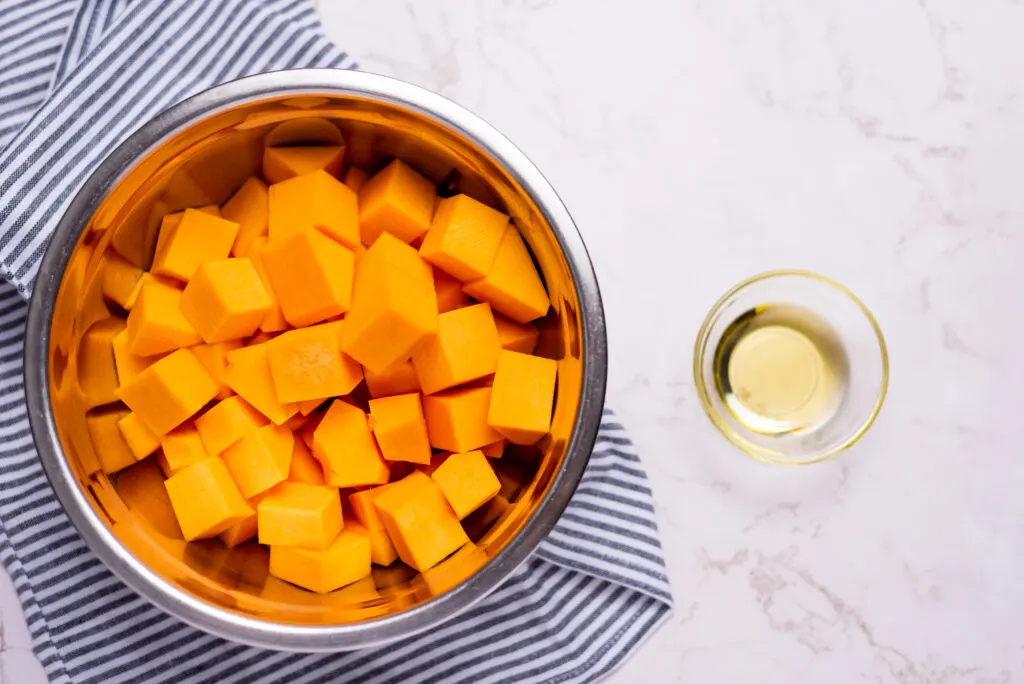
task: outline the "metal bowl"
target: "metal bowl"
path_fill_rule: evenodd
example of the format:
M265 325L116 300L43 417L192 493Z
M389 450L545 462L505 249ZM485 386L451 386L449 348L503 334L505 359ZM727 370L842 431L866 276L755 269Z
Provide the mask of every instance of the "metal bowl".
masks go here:
M193 625L226 638L268 648L308 651L349 650L404 638L452 618L496 589L538 546L565 508L585 469L599 426L605 390L607 357L604 317L596 279L581 237L562 202L535 166L499 132L464 108L421 88L382 76L335 70L299 70L258 75L216 87L166 110L133 134L99 165L63 215L44 257L27 320L26 381L31 424L41 461L63 507L90 547L124 582L159 607ZM373 586L319 596L268 577L265 549L253 543L229 550L217 540L187 543L159 525L150 508L160 506L159 496L132 499L121 495L122 476L101 473L85 417L111 407L91 407L81 388L79 348L84 332L119 313L103 296L104 271L114 251L144 266L151 257L160 215L185 207L223 202L249 175L258 172L265 134L281 121L309 116L329 118L346 134L346 161L374 171L393 156L404 158L447 192L463 192L506 211L524 235L548 287L553 309L540 323L538 354L559 360L559 378L551 432L534 451L511 451L498 462L511 504L501 517L476 532L476 553L452 556L431 576L393 570L375 572Z

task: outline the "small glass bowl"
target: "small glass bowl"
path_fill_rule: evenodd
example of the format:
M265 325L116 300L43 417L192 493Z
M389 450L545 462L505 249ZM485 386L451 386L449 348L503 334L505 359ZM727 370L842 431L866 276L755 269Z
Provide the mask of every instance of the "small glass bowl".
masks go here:
M779 270L754 276L736 285L715 304L702 324L696 340L693 371L697 392L710 419L728 440L754 458L774 464L797 465L815 463L835 456L855 443L869 428L879 413L886 394L888 381L888 355L883 335L875 319L862 302L850 290L830 279L807 271ZM848 384L841 403L827 419L807 429L771 434L754 431L741 423L716 389L715 354L724 333L743 314L756 308L773 305L784 305L805 309L829 325L844 348L848 367Z

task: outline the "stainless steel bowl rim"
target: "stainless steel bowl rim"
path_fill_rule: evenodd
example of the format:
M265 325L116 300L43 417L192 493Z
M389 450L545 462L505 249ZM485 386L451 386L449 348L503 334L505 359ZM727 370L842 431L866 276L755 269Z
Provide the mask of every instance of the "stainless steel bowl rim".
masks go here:
M569 213L549 183L523 153L493 127L469 111L439 95L409 83L374 74L330 69L304 69L261 74L219 85L172 106L141 127L105 158L83 185L63 215L46 250L31 298L26 330L25 381L30 424L42 465L66 513L92 550L130 587L154 604L187 623L227 639L273 649L305 651L340 651L379 645L416 634L448 620L483 599L529 557L553 527L572 496L588 462L601 421L606 384L607 354L604 317L597 280L583 242ZM388 616L359 623L335 625L290 625L268 622L218 608L178 589L141 564L108 530L80 490L61 447L51 407L48 377L50 326L60 282L78 237L109 192L137 162L173 135L200 120L238 105L273 97L325 94L345 95L382 101L419 113L459 133L489 154L531 197L551 227L568 264L579 300L584 374L577 414L565 455L550 488L520 532L476 574L447 593L419 605Z

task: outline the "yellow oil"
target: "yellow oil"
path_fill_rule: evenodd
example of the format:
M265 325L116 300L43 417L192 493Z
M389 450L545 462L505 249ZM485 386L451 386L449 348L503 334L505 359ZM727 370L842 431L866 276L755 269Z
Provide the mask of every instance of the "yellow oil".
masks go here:
M807 309L786 305L766 305L749 310L740 316L726 329L715 352L714 363L716 389L734 417L747 428L758 433L776 435L811 430L828 421L842 405L849 379L849 365L843 344L834 330L827 322Z

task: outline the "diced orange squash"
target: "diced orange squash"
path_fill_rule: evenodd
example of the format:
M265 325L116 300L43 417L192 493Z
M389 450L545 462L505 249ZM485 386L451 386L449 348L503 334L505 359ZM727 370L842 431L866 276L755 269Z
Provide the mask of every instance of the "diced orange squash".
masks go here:
M297 402L300 414L304 416L308 416L325 402L323 399L314 399L310 400Z
M108 318L91 326L82 338L79 348L78 363L79 384L84 396L86 407L89 408L117 401L118 378L112 340L125 329L125 320L118 318Z
M136 302L127 319L127 330L130 352L137 356L151 356L202 343L202 338L182 312L181 307L182 292L165 281L157 279L149 279L143 285Z
M111 341L118 382L120 386L127 384L161 357L158 356L141 357L133 354L129 351L130 342L126 328L113 337Z
M468 541L452 555L437 565L424 572L420 578L429 596L438 596L450 590L472 575L487 562L488 556L485 550Z
M102 470L105 474L112 474L135 463L137 459L122 435L119 426L120 421L130 414L125 409L115 409L98 413L85 415L86 425Z
M505 230L505 235L492 266L487 274L481 278L467 283L464 287L465 292L476 299L489 302L494 309L518 323L525 323L545 315L550 307L550 300L541 279L519 232L513 225Z
M487 458L500 458L503 454L507 441L508 440L502 439L494 443L482 446L480 449Z
M488 274L497 254L509 221L508 216L465 195L457 195L441 201L420 249L420 254L428 261L463 282L481 279Z
M248 540L256 538L258 530L258 517L256 511L260 502L277 489L274 487L252 497L247 500L253 511L252 515L234 524L222 532L218 536L228 548L233 548Z
M503 349L528 354L532 354L536 347L539 336L539 330L531 323L519 324L495 312L494 318L496 325L500 344Z
M281 426L267 425L248 433L223 452L223 459L239 489L246 498L250 498L267 490L288 478L294 443L294 437L291 431Z
M191 351L183 348L155 362L118 391L121 400L138 415L154 434L162 436L180 425L197 412L216 395L218 387L216 383Z
M349 167L345 172L341 178L343 183L355 192L359 193L368 176L367 172L357 167Z
M321 170L335 177L339 176L345 150L344 146L328 145L312 145L308 146L291 146L265 147L263 158L263 173L268 182L276 184L289 179Z
M430 394L472 381L494 373L500 348L496 325L489 304L482 303L438 315L437 332L426 339L413 351L412 361L423 392Z
M362 379L362 368L356 361L340 350L344 321L337 321L285 332L267 343L268 358L278 400L283 403L317 400L322 401L330 397L345 395L351 392Z
M317 229L346 247L353 248L359 243L359 220L356 194L336 178L321 170L272 184L269 189L269 238L271 242L292 237Z
M366 252L356 273L354 286L365 290L372 289L374 282L379 278L381 273L393 269L400 271L413 279L419 288L432 293L434 268L420 256L417 250L389 233L383 233Z
M323 469L320 463L301 439L295 439L293 449L291 462L287 481L315 485L325 485Z
M504 350L500 354L492 388L487 419L488 424L515 444L530 445L535 443L549 431L557 374L557 361Z
M270 546L270 574L280 579L321 594L327 593L362 579L370 574L371 564L369 538L359 532L345 529L325 549L316 550L285 546Z
M355 262L353 253L316 230L309 230L265 245L260 253L274 292L286 320L296 328L320 322L349 310L352 299L352 286Z
M131 309L137 296L140 282L144 273L142 269L116 255L112 255L107 257L102 267L103 271L102 292L104 296L126 310Z
M383 528L372 532L360 523L353 520L346 520L345 529L366 535L370 541L370 553L372 563L381 566L391 565L398 557L397 552L387 533Z
M419 381L410 358L386 369L381 373L374 373L364 367L363 371L370 396L374 398L379 398L401 394L416 393L420 391Z
M394 396L370 400L369 405L373 431L384 459L391 461L402 461L425 464L430 463L431 451L419 393Z
M195 462L202 460L210 455L205 448L197 430L192 425L187 425L175 429L162 437L161 444L161 453L158 457L158 462L165 475L169 477Z
M210 375L218 383L218 391L215 399L222 400L234 395L234 391L226 385L223 378L227 367L227 354L242 346L241 340L232 340L208 344L200 344L190 348L190 349L204 366Z
M228 258L239 229L239 224L208 213L192 209L186 209L177 225L162 226L160 239L151 271L155 274L175 278L182 281L188 281L202 262L217 259ZM170 227L170 232L164 237L163 232Z
M388 483L389 471L369 427L366 414L359 408L340 401L334 401L315 430L313 440L313 453L323 466L326 485L338 487L351 487Z
M284 482L261 500L257 508L259 543L274 546L290 546L314 549L324 549L336 538L343 528L341 500L337 489L325 486L290 482Z
M288 328L288 324L284 317L280 304L274 291L269 276L266 271L262 257L262 250L267 241L265 237L256 237L250 247L249 257L261 279L267 292L271 297L273 304L260 325L260 330L267 333L282 331Z
M282 425L293 432L301 431L310 420L305 416L303 416L298 412ZM296 401L296 407L299 405Z
M141 460L155 452L160 448L160 438L152 432L135 412L131 412L119 420L118 427L125 442L137 460Z
M221 214L224 219L237 223L239 227L230 252L234 257L247 257L255 238L266 235L268 227L268 190L263 181L256 177L250 177L221 208Z
M500 492L501 485L488 460L479 449L467 452L451 454L436 468L430 476L441 489L457 517L462 520Z
M444 313L470 305L471 301L469 297L463 290L463 283L438 268L433 270L434 284L438 305L438 313Z
M282 425L298 411L297 406L292 403L280 403L277 398L270 369L267 343L250 345L227 353L228 367L223 377L225 383L239 395L276 425Z
M421 472L416 471L402 480L391 485L388 490L376 498L374 502L390 538L403 562L422 572L435 565L467 542L468 538L438 485Z
M485 387L453 390L423 397L423 408L432 447L453 452L464 452L474 450L502 439L503 435L487 424L487 415L491 397L491 388Z
M181 531L164 484L165 477L153 459L147 459L119 472L114 486L128 509L156 530L159 534L172 539L182 539Z
M224 463L219 457L211 456L190 465L166 480L165 486L184 537L188 541L216 536L233 525L253 515L254 511L242 495L232 479Z
M247 434L254 431L268 423L267 418L239 396L235 395L222 400L204 413L195 420L195 425L203 445L209 453L219 455Z
M242 258L205 261L196 270L181 296L181 311L200 334L205 342L212 343L245 338L254 333L274 304L250 259Z
M393 484L386 484L381 486L368 488L351 493L348 498L348 502L356 519L371 532L381 531L385 530L384 524L373 503L376 498L385 492Z
M426 178L400 160L396 159L363 184L359 192L359 216L362 242L370 247L382 233L387 232L407 243L423 235L430 228L434 199L436 195L434 185Z

